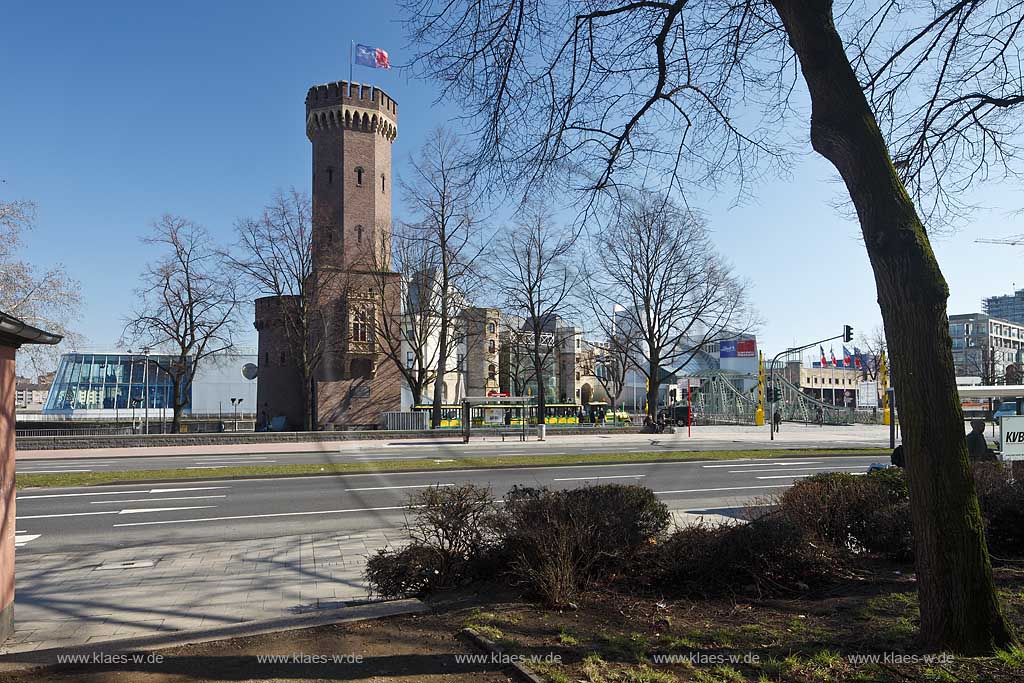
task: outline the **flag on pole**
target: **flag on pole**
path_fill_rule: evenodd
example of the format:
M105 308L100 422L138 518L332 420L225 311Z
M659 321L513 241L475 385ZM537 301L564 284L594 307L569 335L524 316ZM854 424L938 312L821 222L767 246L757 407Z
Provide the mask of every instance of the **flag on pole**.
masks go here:
M864 365L862 358L862 353L858 347L854 347L854 363L856 369L863 369Z
M838 364L836 358L834 354L834 347L830 347L831 363L832 367L838 367Z
M826 355L823 349L823 346L819 346L821 363L821 367L825 367L827 366L827 362Z
M360 44L355 45L355 63L366 67L389 69L391 68L388 54L385 50Z
M842 348L843 352L843 361L844 367L848 368L853 367L853 359L848 349L847 349L844 344Z

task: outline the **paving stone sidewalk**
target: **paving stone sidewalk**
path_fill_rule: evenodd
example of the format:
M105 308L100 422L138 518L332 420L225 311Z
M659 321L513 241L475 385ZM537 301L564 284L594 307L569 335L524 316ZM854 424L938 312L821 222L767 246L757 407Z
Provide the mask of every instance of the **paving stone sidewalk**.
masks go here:
M337 608L369 597L363 576L367 556L387 545L401 545L406 539L399 529L387 529L353 534L303 535L197 544L158 544L82 554L18 552L16 569L15 634L0 647L0 654L66 647L128 638L211 629L248 621L293 617Z

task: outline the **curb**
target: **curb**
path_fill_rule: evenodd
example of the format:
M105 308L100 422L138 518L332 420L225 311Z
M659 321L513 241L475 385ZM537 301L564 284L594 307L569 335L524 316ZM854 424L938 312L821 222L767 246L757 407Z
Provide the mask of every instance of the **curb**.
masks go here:
M242 637L246 637L333 624L367 620L430 611L430 606L417 599L398 600L363 603L299 616L265 620L241 622L235 625L195 631L179 631L163 634L112 640L69 647L48 648L33 651L0 654L0 671L11 672L55 665L58 655L84 655L98 652L111 653L122 653L132 651L147 651Z
M483 636L471 628L465 628L460 632L463 635L486 653L500 658L504 656L504 652L494 642ZM546 683L546 680L536 674L526 666L518 661L512 660L505 665L512 669L520 680L526 683Z

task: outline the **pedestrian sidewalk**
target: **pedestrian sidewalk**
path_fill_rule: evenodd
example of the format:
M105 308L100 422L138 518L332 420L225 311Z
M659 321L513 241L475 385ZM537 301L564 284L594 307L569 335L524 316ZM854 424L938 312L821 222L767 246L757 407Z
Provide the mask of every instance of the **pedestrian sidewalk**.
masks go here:
M97 553L75 554L17 552L14 635L0 647L0 654L69 647L114 640L206 630L252 621L282 619L334 609L369 597L363 576L367 557L383 546L405 544L404 534L397 528L354 534L307 535L183 545L159 544L121 548Z
M487 450L520 450L524 452L557 445L574 447L590 445L606 447L610 444L620 445L625 449L669 446L683 450L702 450L726 448L842 448L887 447L889 442L889 427L881 425L820 426L795 423L783 423L781 431L770 441L768 427L718 425L693 427L689 436L685 427L677 428L675 434L626 434L562 435L549 431L545 442L538 442L533 435L526 443L502 441L498 436L474 436L467 446L457 434L444 433L431 440L363 439L351 441L319 442L284 442L90 449L18 450L16 456L19 460L42 459L107 458L150 456L186 456L248 454L327 453L355 454L370 449L378 450L389 448L410 452L423 451L428 458L430 450L438 447L469 448L480 451L476 455L486 455Z

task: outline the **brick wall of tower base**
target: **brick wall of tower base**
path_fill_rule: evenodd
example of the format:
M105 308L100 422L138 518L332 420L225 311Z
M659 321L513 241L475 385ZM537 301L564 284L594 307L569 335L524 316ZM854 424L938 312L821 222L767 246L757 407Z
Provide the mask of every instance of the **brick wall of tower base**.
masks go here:
M277 297L263 297L255 301L255 318L254 325L258 332L258 370L256 415L258 423L281 416L286 417L288 429L303 429L306 405L301 373L294 360L295 350L289 342L282 323L282 300ZM285 305L294 304L294 297L283 297Z
M385 358L380 358L372 377L368 378L318 382L318 399L319 423L323 429L345 429L357 427L375 428L381 424L381 412L401 410L401 378L393 363Z

